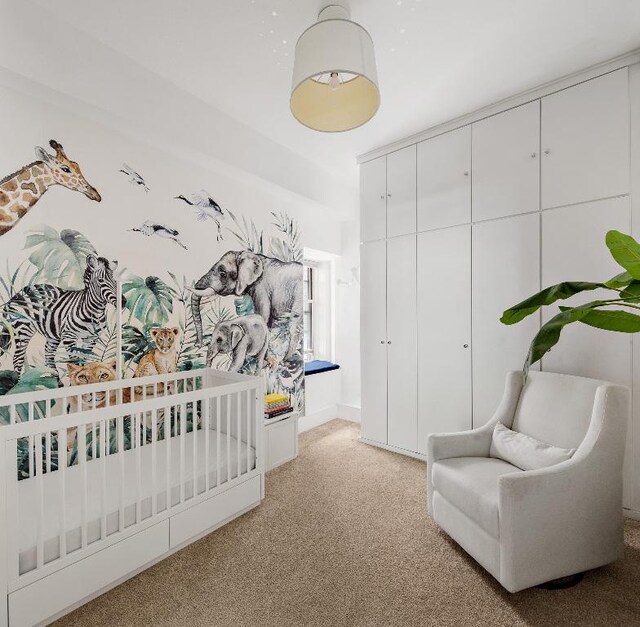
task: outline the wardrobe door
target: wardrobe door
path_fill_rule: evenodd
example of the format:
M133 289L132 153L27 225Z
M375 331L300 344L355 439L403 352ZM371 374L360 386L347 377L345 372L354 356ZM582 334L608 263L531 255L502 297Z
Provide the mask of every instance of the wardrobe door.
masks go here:
M361 245L361 370L362 406L361 427L362 437L376 442L387 443L387 355L386 332L386 242L381 240Z
M365 242L382 239L386 236L386 157L381 157L365 163L360 166L360 188L361 210L361 241Z
M608 230L615 229L626 233L630 233L630 204L628 196L552 210L542 213L542 282L544 287L565 281L605 281L622 271L610 254L605 244L605 235ZM631 386L631 351L632 335L601 330L578 323L564 327L559 342L543 357L542 370L578 375L611 381L625 385ZM605 290L588 292L576 296L564 304L574 305L612 296L612 292ZM559 312L556 306L543 310L543 323Z
M416 307L416 235L408 235L387 240L387 296L388 412L388 444L393 446L411 451L417 451L417 354Z
M542 99L542 208L548 208L610 197L627 193L629 189L629 92L627 67L598 78L585 82Z
M466 126L422 142L418 144L417 153L417 226L419 232L448 226L470 223L471 219L471 126Z
M473 124L472 129L473 180L472 191L472 208L473 220L477 221L531 212L539 210L539 158L540 128L540 101L535 101L494 116Z
M419 234L417 240L417 308L419 324L418 331L418 451L426 454L427 436L431 433L459 431L472 428L471 410L471 226L464 225Z
M507 371L520 370L523 366L530 343L539 328L539 315L535 314L515 325L505 326L499 320L504 311L540 290L540 215L536 213L473 224L472 253L473 412L474 428L483 425L492 417L502 397Z
M387 237L416 233L416 147L415 145L387 155Z

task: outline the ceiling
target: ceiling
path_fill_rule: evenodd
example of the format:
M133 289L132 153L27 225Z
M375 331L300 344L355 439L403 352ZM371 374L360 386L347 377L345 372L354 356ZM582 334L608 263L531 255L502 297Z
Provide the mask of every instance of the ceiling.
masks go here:
M321 134L304 128L292 118L288 102L296 37L315 20L321 0L56 0L54 10L50 0L36 0L79 29L266 136L343 177L356 174L355 156L540 84L640 47L640 0L350 0L352 18L369 30L375 42L382 102L378 115L364 127L344 134Z

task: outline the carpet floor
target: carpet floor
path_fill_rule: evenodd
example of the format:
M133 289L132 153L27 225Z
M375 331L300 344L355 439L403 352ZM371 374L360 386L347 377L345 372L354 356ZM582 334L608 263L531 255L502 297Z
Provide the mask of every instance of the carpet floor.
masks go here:
M358 426L338 419L300 436L300 458L268 473L266 487L267 497L262 505L56 622L60 626L156 626L259 627L489 626L640 626L640 523L626 522L626 557L618 563L587 573L582 583L571 589L552 591L533 589L513 595L505 591L431 521L425 510L425 466L422 462L358 443Z

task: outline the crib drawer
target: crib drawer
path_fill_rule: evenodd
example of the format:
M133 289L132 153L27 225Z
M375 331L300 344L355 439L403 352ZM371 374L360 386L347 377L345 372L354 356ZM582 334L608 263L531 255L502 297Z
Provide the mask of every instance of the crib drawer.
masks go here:
M168 551L169 547L169 521L165 520L147 529L125 539L76 563L20 589L9 595L9 622L11 627L32 626L57 615L64 610L101 591L118 583L129 574L139 569Z
M261 501L260 476L256 476L228 490L210 498L170 518L170 548L172 549L183 544L192 538L227 521L239 512L253 505L257 505Z

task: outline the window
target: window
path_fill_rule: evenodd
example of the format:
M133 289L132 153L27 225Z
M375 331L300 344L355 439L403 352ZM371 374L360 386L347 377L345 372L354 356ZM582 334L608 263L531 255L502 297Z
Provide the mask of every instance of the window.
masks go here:
M304 267L303 284L303 312L304 334L304 361L310 361L314 359L314 290L317 268L314 264L305 261Z

